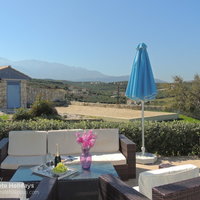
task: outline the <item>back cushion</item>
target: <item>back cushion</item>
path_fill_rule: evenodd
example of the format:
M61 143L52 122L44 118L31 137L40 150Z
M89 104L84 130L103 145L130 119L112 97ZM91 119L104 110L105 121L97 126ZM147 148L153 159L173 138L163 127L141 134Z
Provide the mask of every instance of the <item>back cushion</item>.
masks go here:
M72 130L68 129L70 130L53 130L48 132L48 153L55 154L56 152L56 143L60 144L59 145L60 154L70 155L71 154L80 154L81 152L81 145L76 143L76 135L74 135L78 132L82 132L85 130L76 129L78 130ZM94 147L91 148L91 152L96 152L94 153L101 152L117 152L119 149L119 138L118 129L95 129L94 128L93 133L97 134L97 138Z
M48 153L52 154L56 154L56 144L59 144L59 150L60 154L66 155L75 154L80 154L81 152L81 147L76 141L76 135L74 135L78 132L79 132L83 131L81 130L76 129L78 130L72 129L73 130L68 129L70 130L52 130L48 132Z
M13 131L9 132L9 141L8 154L14 156L19 156L46 155L47 151L47 132L45 131Z
M194 165L190 164L186 165L183 165L166 168L155 170L148 171L140 173L139 178L139 191L143 194L150 199L152 199L152 188L156 186L159 186L184 180L193 178L199 176L199 168Z
M118 129L93 129L93 134L94 132L97 136L96 142L94 146L92 147L91 152L96 152L94 153L101 152L115 152L119 151L119 136Z

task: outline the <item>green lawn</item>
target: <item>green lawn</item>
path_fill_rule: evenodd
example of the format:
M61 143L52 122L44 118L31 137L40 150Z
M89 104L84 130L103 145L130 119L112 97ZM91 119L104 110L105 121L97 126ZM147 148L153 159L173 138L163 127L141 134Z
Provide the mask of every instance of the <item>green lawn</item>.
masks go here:
M8 120L10 118L9 115L0 115L0 119L4 120Z
M193 117L188 117L184 115L179 115L179 118L185 121L195 123L200 123L200 120L192 118Z

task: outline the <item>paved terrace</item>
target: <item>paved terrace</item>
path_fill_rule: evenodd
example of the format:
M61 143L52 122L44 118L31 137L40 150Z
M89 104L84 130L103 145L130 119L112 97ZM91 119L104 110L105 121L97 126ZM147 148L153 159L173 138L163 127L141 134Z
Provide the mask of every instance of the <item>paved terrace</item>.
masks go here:
M69 105L71 106L65 107L57 107L56 109L58 110L59 114L64 115L66 114L74 116L75 115L80 115L88 117L95 117L118 121L131 121L141 119L141 112L140 110L136 110L120 108L101 107L93 106L92 106L91 106ZM145 120L155 120L159 121L164 120L173 120L178 118L178 114L175 113L161 112L145 111Z

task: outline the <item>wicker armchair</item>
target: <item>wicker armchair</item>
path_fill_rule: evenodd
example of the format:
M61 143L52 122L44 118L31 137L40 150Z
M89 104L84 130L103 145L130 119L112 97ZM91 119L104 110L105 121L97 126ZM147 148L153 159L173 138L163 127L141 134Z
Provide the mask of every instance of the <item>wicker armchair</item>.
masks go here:
M152 199L155 200L196 200L200 199L200 177L196 177L198 178L189 179L187 180L174 183L156 187L153 188L153 192ZM124 183L124 182L115 177L111 175L104 175L99 178L99 200L113 200L117 199L122 200L148 200L148 198L143 195Z
M56 198L56 179L52 178L44 178L39 184L35 191L30 197L29 200L55 200ZM20 200L17 198L0 198L0 200Z

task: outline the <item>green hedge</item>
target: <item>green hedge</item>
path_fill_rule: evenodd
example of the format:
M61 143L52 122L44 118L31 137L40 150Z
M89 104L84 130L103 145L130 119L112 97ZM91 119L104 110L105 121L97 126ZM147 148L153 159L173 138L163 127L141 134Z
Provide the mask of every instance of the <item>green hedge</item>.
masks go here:
M145 121L145 146L147 151L152 153L156 153L160 155L166 156L170 156L183 155L181 156L190 155L200 155L200 123L191 123L182 121L164 122L155 122ZM119 128L119 132L125 135L137 144L137 151L140 151L141 145L141 125L140 121L118 123L114 122L104 122L100 121L90 122L88 121L74 122L63 121L55 120L39 119L36 121L31 120L27 121L0 121L0 138L7 137L9 131L14 130L38 130L65 129L80 128L84 129L107 128Z

